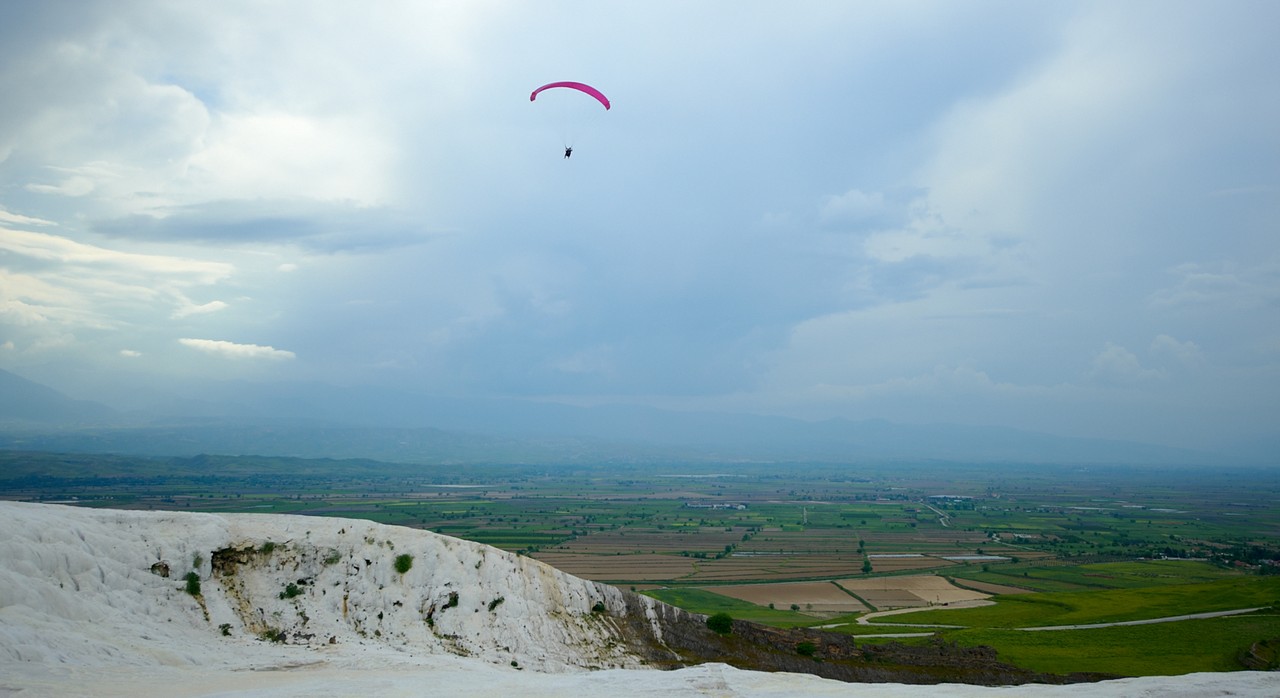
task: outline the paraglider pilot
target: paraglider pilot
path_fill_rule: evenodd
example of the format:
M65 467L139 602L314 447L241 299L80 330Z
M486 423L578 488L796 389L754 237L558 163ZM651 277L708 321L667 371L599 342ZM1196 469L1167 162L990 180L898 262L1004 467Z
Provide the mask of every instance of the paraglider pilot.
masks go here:
M572 147L566 147L564 153L564 158L570 158L573 150Z

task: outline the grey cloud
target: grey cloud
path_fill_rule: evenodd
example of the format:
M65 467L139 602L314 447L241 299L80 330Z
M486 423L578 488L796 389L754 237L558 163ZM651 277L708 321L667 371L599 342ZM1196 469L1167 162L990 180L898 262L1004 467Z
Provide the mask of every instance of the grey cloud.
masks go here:
M1202 362L1204 358L1202 351L1196 343L1191 341L1181 341L1165 334L1160 334L1152 341L1151 348L1152 354L1166 359L1180 365L1193 365Z
M307 201L219 201L168 209L163 216L139 215L99 221L92 226L95 232L113 237L141 240L219 245L270 242L294 244L316 253L369 252L420 244L437 234L406 213L390 209Z
M1212 264L1190 263L1181 265L1167 272L1176 279L1173 285L1158 290L1148 296L1148 302L1155 307L1169 307L1207 305L1216 305L1220 307L1249 307L1264 306L1280 300L1280 267L1274 262L1264 261L1260 264L1247 264L1242 259L1240 264Z
M904 226L911 218L913 207L926 196L925 190L916 188L902 188L886 191L865 191L855 188L840 194L827 196L820 207L818 219L823 226L838 230L861 231Z
M1129 386L1160 379L1164 377L1160 371L1143 367L1138 357L1130 351L1119 345L1109 343L1095 355L1091 363L1089 374L1092 379L1104 385Z

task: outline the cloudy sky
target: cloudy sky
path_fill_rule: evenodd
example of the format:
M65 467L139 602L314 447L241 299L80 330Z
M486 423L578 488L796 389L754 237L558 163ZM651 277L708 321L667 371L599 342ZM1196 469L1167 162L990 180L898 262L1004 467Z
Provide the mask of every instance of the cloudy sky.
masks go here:
M394 386L436 395L509 396L787 415L1009 425L1065 435L1115 437L1202 448L1277 434L1280 412L1280 5L1274 2L639 2L44 2L17 0L0 4L0 367L79 396L124 405L149 391L238 378ZM586 100L528 100L533 88L556 79L591 82L613 100L608 113Z

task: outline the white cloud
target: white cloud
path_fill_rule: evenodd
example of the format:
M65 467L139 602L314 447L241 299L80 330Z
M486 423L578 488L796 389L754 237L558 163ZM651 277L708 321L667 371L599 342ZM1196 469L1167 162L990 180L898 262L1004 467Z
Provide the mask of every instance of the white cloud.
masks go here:
M181 318L195 315L206 314L220 311L229 307L227 303L219 300L215 300L202 304L196 304L188 302L173 312L172 317L177 318Z
M4 208L0 206L0 224L24 225L35 226L49 226L56 225L54 222L38 218L26 216L8 211Z
M149 334L169 335L167 330L156 322L215 312L229 307L220 300L194 304L185 294L190 287L217 284L231 277L233 265L222 262L116 249L77 241L65 236L0 227L0 256L6 263L0 270L0 331L24 348L20 355L25 360L54 360L71 355L104 357L111 354L135 358L142 354L119 350L119 337L127 333L129 342L146 342Z
M0 267L0 321L9 328L24 328L39 332L61 334L68 328L108 328L117 324L113 319L94 310L94 298L103 295L118 301L123 297L132 300L140 293L147 294L153 293L148 289L128 289L91 277L72 280L79 283L79 289L47 274L39 275L16 273Z
M916 219L908 228L874 233L868 236L864 244L864 252L875 261L892 263L905 261L917 257L929 257L943 259L953 259L967 257L980 257L989 247L979 238L955 229L947 229L936 222L925 219Z
M820 384L813 387L812 396L827 400L840 400L844 399L873 400L879 398L909 396L920 398L971 396L994 393L1038 393L1047 390L1039 386L1022 386L994 381L986 372L967 366L948 366L938 365L930 372L872 383L857 385Z
M143 355L141 352L135 350L127 349L122 349L119 353L121 357L132 358L137 358Z
M21 339L28 354L77 346L88 352L97 334L128 331L132 338L155 329L156 318L179 318L218 311L228 307L220 300L197 305L187 298L186 288L219 284L232 276L233 265L222 262L121 250L76 241L64 236L0 227L0 255L8 264L0 269L0 328ZM102 345L96 351L115 351Z
M1189 341L1180 341L1170 336L1162 334L1156 337L1153 341L1151 347L1152 354L1169 358L1178 364L1189 365L1199 363L1204 358L1200 348L1196 343Z
M36 260L136 273L157 274L181 278L190 283L214 283L230 276L234 268L230 264L161 255L126 252L75 241L65 237L49 234L0 228L0 249Z
M1273 262L1258 265L1186 263L1169 270L1169 274L1175 277L1174 284L1150 294L1147 300L1153 307L1163 309L1175 309L1181 306L1214 305L1244 307L1270 304L1280 299L1280 286L1275 283L1276 276L1280 276L1280 268Z
M349 42L348 27L336 22L325 31L289 32L281 28L296 23L295 11L258 10L253 20L227 7L171 12L148 10L146 19L129 17L133 8L118 8L114 21L34 42L23 60L38 68L5 72L0 84L13 108L0 109L0 153L9 153L7 179L23 183L25 191L57 197L73 197L88 211L108 217L143 214L162 215L166 209L223 200L282 198L354 202L363 206L386 202L392 176L389 170L398 151L383 118L387 103L376 94L386 84L365 74L402 61L379 62L370 55L351 56L351 61L332 56L334 46Z
M614 372L615 366L612 348L602 346L584 350L554 362L552 367L558 371L570 374L610 374Z
M94 191L96 187L94 182L89 178L81 176L72 176L62 180L57 184L28 184L25 188L30 192L76 197L84 196Z
M1143 383L1161 378L1163 375L1160 371L1144 368L1136 355L1123 347L1110 342L1092 358L1089 375L1093 380L1106 385L1129 386Z
M180 195L186 202L226 199L282 199L299 198L334 201L349 201L370 207L387 201L388 175L386 170L393 149L381 140L377 126L353 116L322 116L283 112L222 114L206 136L207 145L191 154L185 178L176 189L188 189Z
M1192 54L1178 47L1196 33L1183 12L1175 12L1151 32L1144 11L1124 5L1084 6L1063 24L1036 62L1026 64L1011 81L992 90L972 93L952 106L931 128L932 152L915 173L915 182L926 192L912 222L898 230L884 231L867 241L872 258L894 262L916 255L964 257L1006 276L1063 279L1062 289L1081 278L1071 265L1089 265L1088 269L1109 269L1124 254L1139 255L1153 231L1141 212L1167 204L1168 193L1153 194L1174 180L1170 159L1184 156L1184 132L1192 117L1181 107L1202 76L1183 69Z
M1177 69L1176 56L1167 54L1151 40L1116 31L1116 27L1137 20L1122 8L1105 8L1076 17L1063 31L1061 49L1006 90L993 96L973 99L958 105L938 127L939 150L924 175L934 204L952 221L981 229L1027 232L1029 207L1042 202L1053 186L1091 171L1099 161L1114 161L1133 152L1119 147L1130 132L1147 126L1140 117L1160 106L1155 96Z
M182 345L190 347L199 351L228 358L237 359L291 360L297 357L292 351L276 349L270 346L237 343L221 340L183 338L178 340Z
M858 189L852 189L841 195L827 197L820 211L820 220L829 223L859 223L879 218L885 212L887 207L884 195L879 192L864 192Z

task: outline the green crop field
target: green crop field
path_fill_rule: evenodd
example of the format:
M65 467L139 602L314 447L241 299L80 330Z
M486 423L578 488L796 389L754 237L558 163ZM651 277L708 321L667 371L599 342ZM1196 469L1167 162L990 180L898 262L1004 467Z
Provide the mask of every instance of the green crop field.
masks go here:
M977 608L948 610L927 610L899 617L902 623L930 623L988 628L1013 628L1106 623L1153 619L1203 613L1280 605L1280 576L1271 577L1240 576L1216 581L1185 584L1166 584L1148 587L1079 592L1057 592L999 597L995 605Z
M970 570L948 571L950 576L995 584L1015 586L1038 591L1072 591L1119 588L1138 588L1168 584L1172 585L1211 581L1240 575L1240 572L1202 561L1180 560L1144 560L1138 561L1077 565L1057 564L1050 566L1016 565L992 567L986 571Z
M987 645L997 649L1001 660L1038 671L1061 674L1073 672L1097 672L1130 676L1172 675L1206 671L1229 671L1241 669L1240 657L1257 641L1280 637L1280 617L1273 613L1256 614L1150 625L1126 626L1081 630L1028 632L1019 630L975 629L944 632L944 637L968 646Z
M782 627L796 627L813 625L813 617L793 611L781 609L773 609L713 593L694 589L672 588L643 591L645 595L692 612L708 615L724 612L730 614L733 618Z

